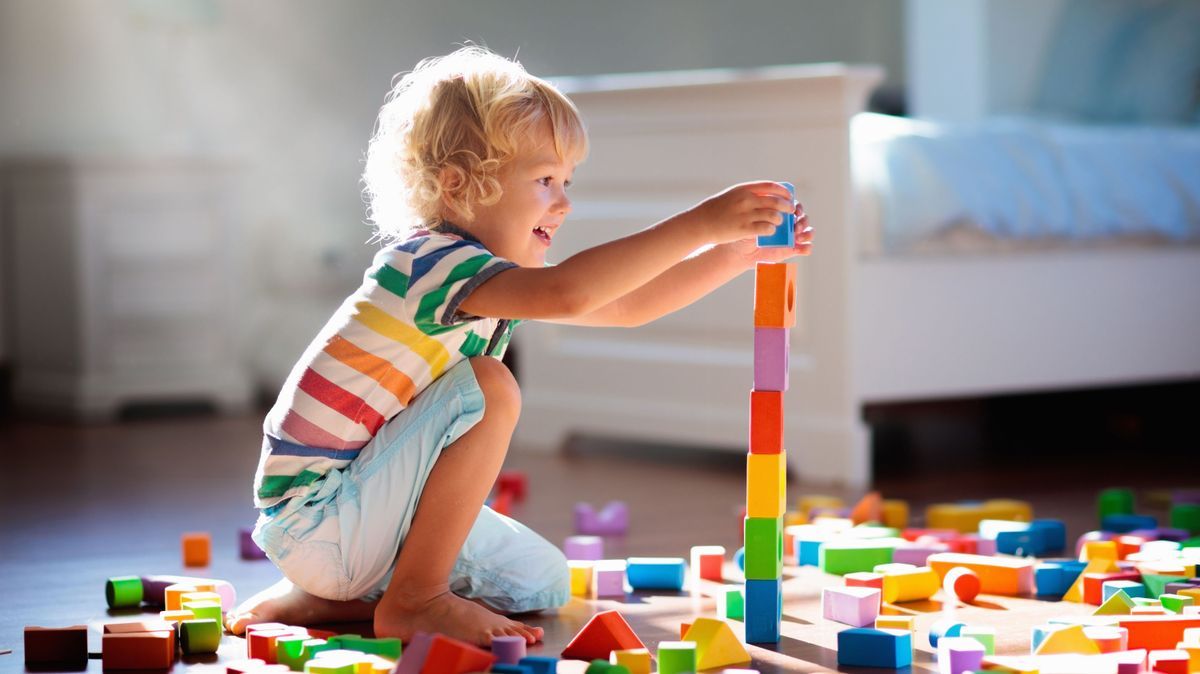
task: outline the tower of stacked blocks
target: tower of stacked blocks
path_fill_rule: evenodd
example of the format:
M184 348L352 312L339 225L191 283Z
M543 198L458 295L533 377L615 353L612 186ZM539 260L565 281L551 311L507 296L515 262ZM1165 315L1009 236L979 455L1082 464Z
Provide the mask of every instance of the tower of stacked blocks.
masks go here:
M746 596L745 601L745 621L746 641L756 643L774 643L779 641L782 610L782 532L786 498L786 452L784 446L784 394L788 386L789 336L795 321L796 267L786 263L758 263L755 272L754 320L754 378L750 398L749 451L747 457L747 513L744 524ZM758 238L759 247L794 247L794 216L789 213L773 234ZM789 183L783 183L794 196L794 188Z

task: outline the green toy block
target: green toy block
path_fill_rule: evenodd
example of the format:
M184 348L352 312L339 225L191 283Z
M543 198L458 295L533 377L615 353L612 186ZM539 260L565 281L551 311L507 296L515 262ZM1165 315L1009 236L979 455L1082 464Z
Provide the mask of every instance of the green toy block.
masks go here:
M195 619L199 620L208 619L212 619L216 621L218 625L222 624L222 618L221 603L212 601L194 601L192 602L186 602L181 605L182 609L192 611Z
M1200 533L1200 504L1175 504L1170 511L1170 523L1171 527L1185 530L1194 535Z
M696 643L688 641L680 641L676 642L660 642L658 650L658 674L691 674L697 671L697 662Z
M1131 600L1134 606L1161 606L1161 602L1158 598L1142 597L1132 597Z
M721 596L718 602L719 617L732 620L744 620L745 603L744 596L744 590L740 587L725 587Z
M1170 576L1147 574L1143 574L1142 581L1146 588L1146 594L1150 597L1157 597L1165 593L1166 584L1174 582L1186 582L1188 578L1180 576Z
M630 674L629 669L623 665L610 664L607 660L597 659L591 661L583 674Z
M1194 599L1192 596L1172 594L1163 594L1159 596L1163 608L1177 614L1182 613L1183 607L1194 605Z
M1132 490L1125 488L1112 488L1101 491L1098 498L1098 516L1101 520L1106 516L1116 514L1134 514L1134 495Z
M961 628L960 636L974 639L984 646L986 656L995 655L995 631L992 627L978 626L968 626Z
M745 551L745 578L757 580L772 580L782 577L782 518L752 518L747 517L744 521Z
M1194 547L1200 547L1200 536L1197 536L1184 540L1181 544L1183 548Z
M870 572L878 565L892 563L895 544L868 541L828 542L821 546L819 554L819 567L827 573L842 575L858 572Z
M335 635L328 640L331 649L336 648L350 650L377 655L397 661L401 656L402 646L401 640L396 638L365 638L358 635Z
M223 631L219 622L212 619L183 620L179 624L179 643L183 653L190 655L201 654L212 654L217 652Z
M318 658L307 661L304 666L304 671L311 674L356 674L359 665L352 662L348 662L341 658L331 658L324 660Z
M138 607L143 599L143 586L140 576L112 577L106 580L105 592L106 600L109 608L127 608Z

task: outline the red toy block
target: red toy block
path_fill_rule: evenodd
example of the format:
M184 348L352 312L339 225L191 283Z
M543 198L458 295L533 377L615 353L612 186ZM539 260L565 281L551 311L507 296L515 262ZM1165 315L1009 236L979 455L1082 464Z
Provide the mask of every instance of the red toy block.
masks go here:
M755 327L784 328L791 328L795 326L796 317L795 304L797 269L795 265L787 263L770 263L758 262L755 271L754 320Z
M595 614L564 649L561 654L563 658L589 661L597 659L607 659L611 651L618 650L645 649L645 646L622 616L615 609Z
M24 633L25 664L27 669L79 670L86 668L88 663L87 630L86 624L59 628L51 628L36 626L25 626Z
M1183 641L1183 634L1186 629L1200 628L1200 615L1133 615L1121 618L1117 624L1128 631L1127 649L1132 650L1140 649L1153 650L1171 650L1176 648L1177 644Z
M298 633L290 627L282 629L265 629L247 630L246 634L247 652L247 657L253 659L259 659L269 664L277 663L276 654L276 638L283 636L288 636Z
M498 476L496 484L496 490L498 494L507 492L511 494L513 501L519 503L525 500L527 493L527 477L525 473L520 471L510 470L508 471L502 471Z
M174 622L161 620L140 621L109 623L103 625L103 634L120 634L154 632L169 632L171 636L170 650L173 655L177 644L176 638L177 634Z
M845 586L850 587L866 587L879 589L882 593L883 583L883 575L870 572L855 572L847 574L843 577Z
M507 516L511 515L512 493L507 491L500 491L490 504L490 506L496 513Z
M166 669L172 667L174 660L174 630L169 631L139 632L115 632L104 634L102 640L102 666L103 670L120 669Z
M750 404L750 429L749 452L756 454L779 454L783 451L784 423L784 403L782 391L766 391L752 390Z
M1109 581L1141 581L1141 574L1136 572L1090 573L1084 574L1082 587L1084 603L1096 606L1103 604L1103 583Z
M497 659L494 655L469 644L438 634L417 632L406 647L399 663L392 674L461 674L488 671Z

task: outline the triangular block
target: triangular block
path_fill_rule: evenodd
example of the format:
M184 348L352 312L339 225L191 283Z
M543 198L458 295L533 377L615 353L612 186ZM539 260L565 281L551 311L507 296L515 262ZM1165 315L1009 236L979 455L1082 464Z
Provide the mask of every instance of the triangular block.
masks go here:
M1170 576L1150 574L1143 574L1142 581L1146 588L1148 597L1157 597L1166 592L1166 586L1168 583L1181 582L1187 582L1188 578L1181 576Z
M1114 593L1099 607L1095 610L1093 615L1129 615L1135 603L1122 589Z
M607 660L611 651L616 650L645 649L645 646L622 616L615 609L595 614L562 651L562 658L590 661L597 659Z
M882 500L880 492L869 492L853 507L850 514L850 518L855 525L870 522L882 522Z
M1119 570L1119 568L1114 560L1107 558L1097 558L1088 561L1084 569L1077 577L1063 597L1062 601L1070 601L1079 603L1083 602L1083 579L1087 574L1098 573L1107 573Z
M1047 635L1035 651L1035 655L1064 654L1068 653L1083 654L1099 654L1099 649L1095 642L1085 635L1083 625L1073 625L1052 631Z
M691 641L696 643L697 668L703 670L750 662L751 658L744 646L738 639L728 624L721 620L709 618L697 618L683 637L683 641Z

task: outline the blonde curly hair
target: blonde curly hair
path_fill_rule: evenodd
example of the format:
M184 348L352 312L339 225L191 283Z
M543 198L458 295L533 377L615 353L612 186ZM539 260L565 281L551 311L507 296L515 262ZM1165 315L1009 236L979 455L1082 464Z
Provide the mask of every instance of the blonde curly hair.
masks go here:
M378 239L386 241L405 236L409 231L434 224L446 206L470 220L474 217L472 204L490 205L501 198L499 171L523 150L522 143L540 124L549 121L558 157L578 165L589 151L586 131L576 106L549 83L526 72L520 64L478 46L467 46L445 56L425 59L395 85L381 109L367 152L363 180L369 218ZM445 170L449 174L444 186L441 177Z

